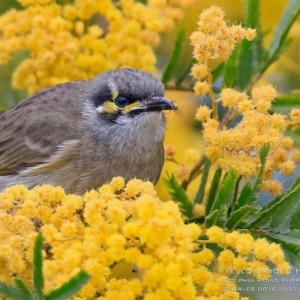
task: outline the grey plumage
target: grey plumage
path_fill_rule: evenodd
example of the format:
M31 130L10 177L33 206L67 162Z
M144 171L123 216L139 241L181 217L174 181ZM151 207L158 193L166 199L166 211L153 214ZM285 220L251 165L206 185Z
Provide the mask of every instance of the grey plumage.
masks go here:
M123 69L104 73L91 80L66 83L43 90L29 97L16 106L6 111L0 113L0 191L13 184L24 184L30 188L45 183L49 183L55 186L60 185L69 193L82 194L88 190L96 188L109 181L115 176L122 176L126 179L138 178L156 183L159 177L163 163L164 155L162 144L165 130L165 119L162 110L173 110L178 108L162 96L164 91L161 83L148 73L132 69ZM128 111L122 105L125 100L129 101L128 107L138 101L139 105ZM114 102L119 95L120 107ZM116 107L116 112L111 109Z

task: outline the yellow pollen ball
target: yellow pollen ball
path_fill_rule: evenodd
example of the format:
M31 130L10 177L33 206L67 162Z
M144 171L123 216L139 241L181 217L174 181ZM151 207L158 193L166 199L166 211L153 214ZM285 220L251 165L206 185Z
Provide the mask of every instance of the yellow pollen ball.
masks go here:
M208 93L210 89L210 85L205 81L197 81L194 87L195 94L200 96L204 96Z
M201 106L197 109L196 116L195 115L196 120L201 121L199 122L204 122L208 120L211 116L211 114L212 110L208 107L204 105Z
M194 64L191 70L191 74L195 79L200 80L205 79L203 78L207 77L209 71L206 65L202 64Z

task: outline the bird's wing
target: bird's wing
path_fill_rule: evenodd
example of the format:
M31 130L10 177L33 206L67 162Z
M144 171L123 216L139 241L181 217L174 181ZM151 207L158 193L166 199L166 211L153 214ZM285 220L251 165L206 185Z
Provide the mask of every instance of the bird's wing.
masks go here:
M63 85L57 90L57 86L42 91L28 98L15 107L6 111L0 113L0 176L17 173L25 168L39 165L43 162L48 162L50 157L54 156L58 152L62 153L62 149L66 146L69 147L68 143L64 144L71 140L75 142L76 140L74 128L76 128L76 120L68 115L63 105L59 96L61 93L61 88L66 89L67 85Z

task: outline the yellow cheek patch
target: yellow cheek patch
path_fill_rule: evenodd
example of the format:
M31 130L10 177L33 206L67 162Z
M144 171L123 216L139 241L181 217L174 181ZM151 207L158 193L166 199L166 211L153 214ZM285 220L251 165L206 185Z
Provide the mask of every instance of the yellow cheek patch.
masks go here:
M117 113L118 109L118 107L114 104L116 103L109 101L107 101L103 103L102 107L102 111L106 113L113 114Z
M105 101L101 107L101 112L107 113L109 114L113 114L120 113L124 115L130 112L134 107L138 106L138 102L135 102L130 104L123 108L118 107L114 102L110 101Z
M132 109L133 108L137 106L138 104L138 102L134 102L134 103L129 104L125 107L120 109L119 107L119 112L120 110L122 114L124 114L129 113Z

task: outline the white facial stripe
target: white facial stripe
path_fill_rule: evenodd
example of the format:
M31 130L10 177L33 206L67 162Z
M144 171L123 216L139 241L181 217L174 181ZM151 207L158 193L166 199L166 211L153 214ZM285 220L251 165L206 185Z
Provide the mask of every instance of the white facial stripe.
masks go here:
M96 109L96 111L99 111L97 112L102 113L104 110L103 106L99 105Z

